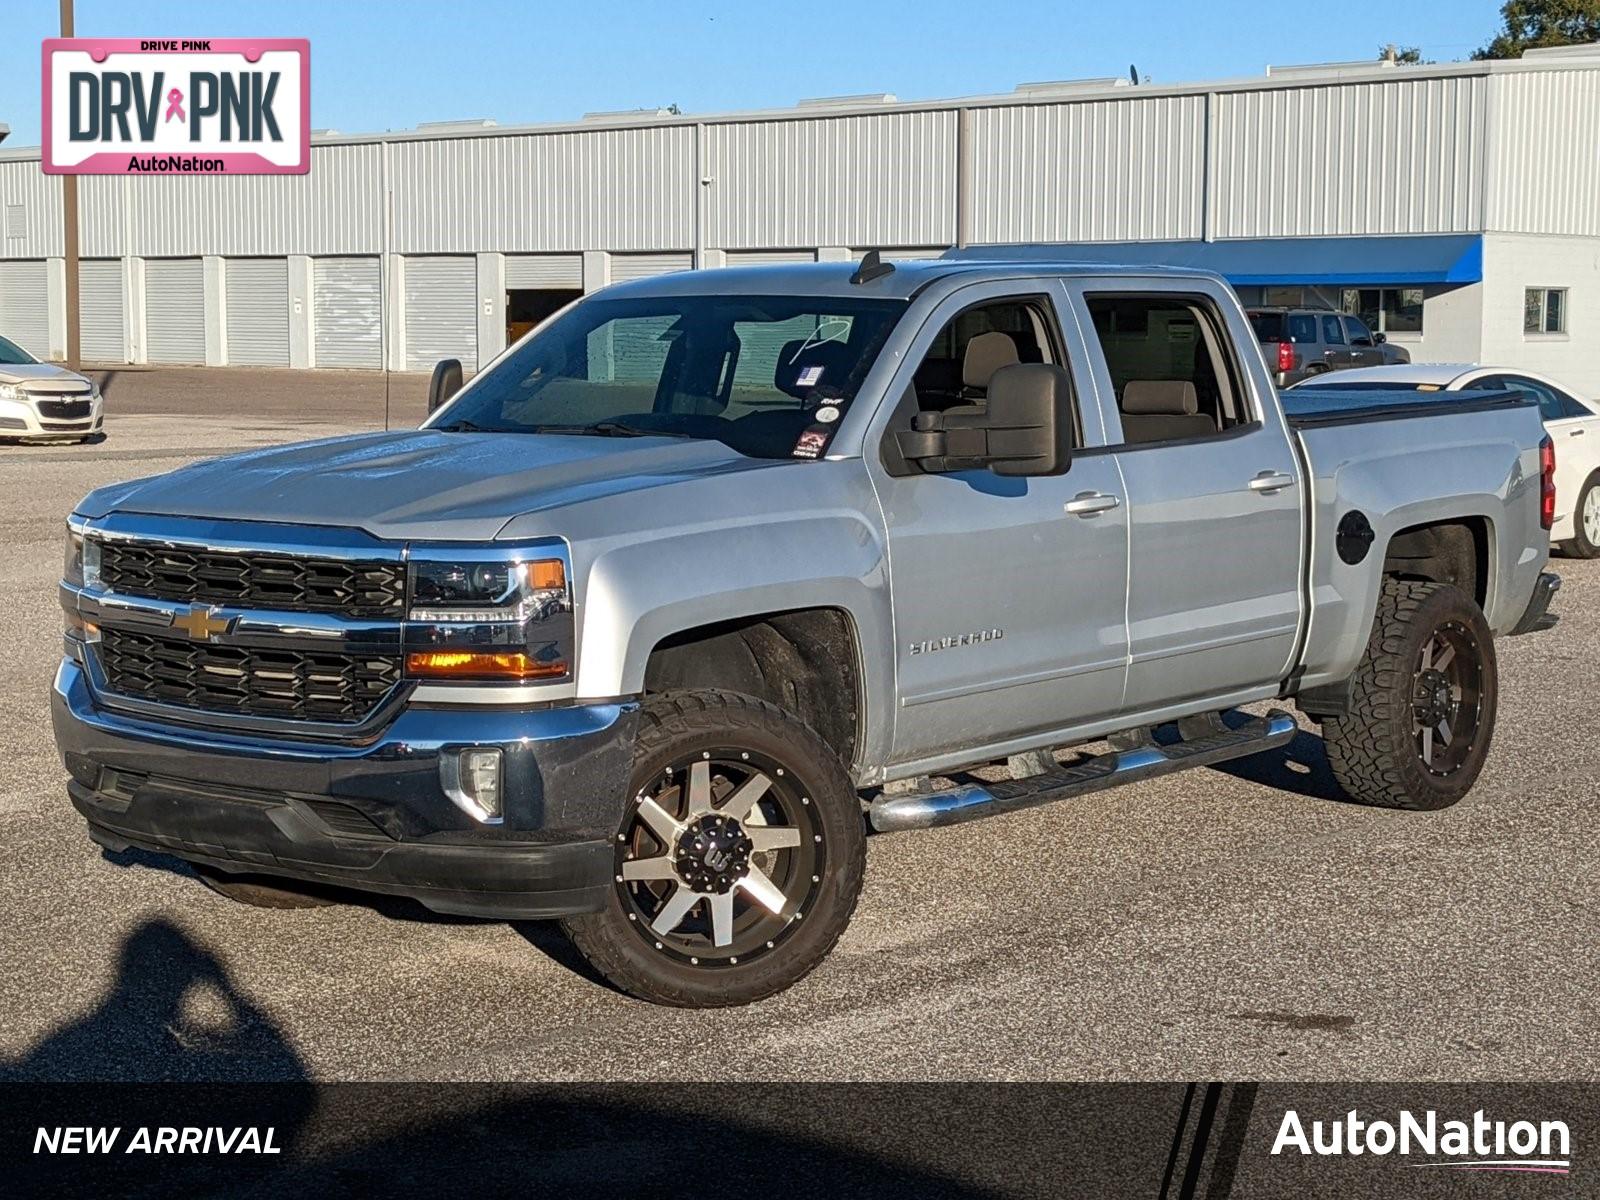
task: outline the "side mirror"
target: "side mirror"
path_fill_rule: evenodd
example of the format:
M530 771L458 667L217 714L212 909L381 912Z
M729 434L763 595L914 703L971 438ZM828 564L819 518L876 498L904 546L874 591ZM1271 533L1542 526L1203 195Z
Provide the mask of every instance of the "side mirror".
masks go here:
M1388 341L1386 334L1382 332L1374 332L1372 336L1375 344L1384 344Z
M898 433L897 443L903 456L930 473L986 468L1001 476L1050 476L1065 473L1071 464L1071 424L1064 416L1071 411L1071 378L1063 368L1047 364L1013 364L997 370L990 380L986 402L915 415L912 429Z
M445 359L436 363L429 382L427 409L429 415L433 414L459 391L463 385L463 370L461 362L456 359Z

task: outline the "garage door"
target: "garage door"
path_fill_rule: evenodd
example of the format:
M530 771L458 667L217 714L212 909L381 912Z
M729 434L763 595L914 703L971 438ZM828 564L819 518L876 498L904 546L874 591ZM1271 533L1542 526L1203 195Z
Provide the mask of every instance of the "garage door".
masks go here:
M578 289L582 287L582 255L507 255L505 259L505 283L507 290L535 290Z
M49 321L45 262L41 260L0 261L0 333L38 358L45 359L49 353Z
M203 364L205 360L205 323L202 260L195 259L151 259L145 265L146 323L147 357L149 362L168 364Z
M476 263L473 257L426 257L405 259L404 270L406 357L408 370L430 371L441 358L458 358L468 372L477 370Z
M125 363L123 263L119 260L96 260L80 262L80 340L82 357L88 362L111 363Z
M726 257L727 266L775 265L793 263L810 263L816 261L815 253L808 251L774 250L749 250L745 251L727 251Z
M226 259L225 275L227 362L231 365L288 366L290 362L287 263L284 258Z
M610 260L610 278L612 283L690 269L693 261L691 253L622 253L612 254Z
M314 364L320 368L363 368L378 369L382 367L382 317L380 261L372 257L317 258L313 264Z

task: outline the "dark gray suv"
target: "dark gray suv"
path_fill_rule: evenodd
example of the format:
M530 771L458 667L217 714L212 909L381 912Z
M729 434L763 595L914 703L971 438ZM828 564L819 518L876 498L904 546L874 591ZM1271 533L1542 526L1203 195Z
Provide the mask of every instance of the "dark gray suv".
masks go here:
M1387 342L1384 333L1375 333L1358 317L1322 310L1259 307L1246 310L1278 386L1284 388L1329 370L1410 363L1409 352Z

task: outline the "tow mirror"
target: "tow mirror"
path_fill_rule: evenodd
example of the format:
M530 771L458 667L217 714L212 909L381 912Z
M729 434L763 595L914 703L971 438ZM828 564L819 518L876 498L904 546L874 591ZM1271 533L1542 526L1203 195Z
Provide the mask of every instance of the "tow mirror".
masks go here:
M939 473L984 467L1001 476L1047 476L1065 473L1071 464L1071 426L1062 416L1071 410L1071 380L1065 369L1047 364L1014 364L997 370L990 380L986 403L954 407L941 412L919 412L913 419L912 428L896 435L901 454L927 472Z
M433 414L457 393L463 385L463 369L460 361L454 358L441 360L435 365L429 382L427 409L429 415Z

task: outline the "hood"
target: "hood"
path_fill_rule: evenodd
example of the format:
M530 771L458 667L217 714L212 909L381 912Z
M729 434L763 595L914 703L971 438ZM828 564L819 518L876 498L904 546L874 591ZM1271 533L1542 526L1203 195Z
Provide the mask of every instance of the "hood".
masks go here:
M377 537L393 540L491 540L513 517L601 496L661 487L696 477L780 465L779 461L745 458L718 442L671 439L421 431L359 435L272 448L193 464L167 474L105 487L89 495L77 511L94 518L111 511L217 519L363 528Z
M44 363L12 364L0 363L0 383L24 385L28 391L35 393L70 392L81 392L88 389L90 382L87 378L62 366Z

